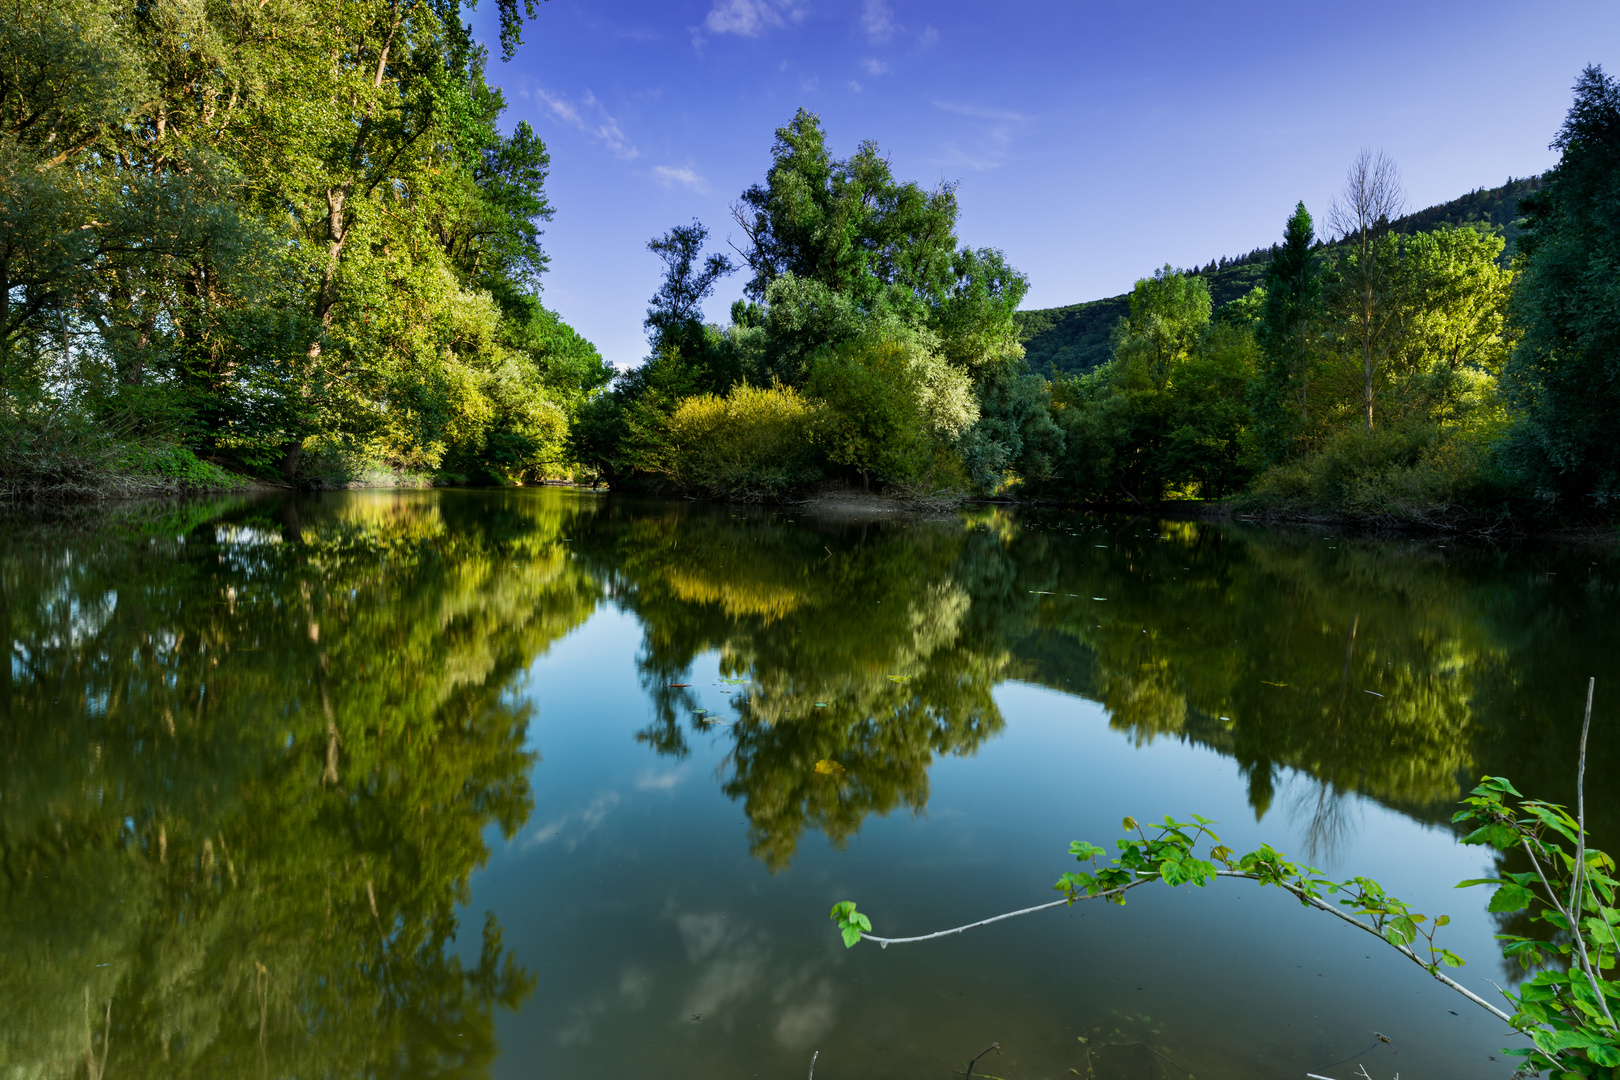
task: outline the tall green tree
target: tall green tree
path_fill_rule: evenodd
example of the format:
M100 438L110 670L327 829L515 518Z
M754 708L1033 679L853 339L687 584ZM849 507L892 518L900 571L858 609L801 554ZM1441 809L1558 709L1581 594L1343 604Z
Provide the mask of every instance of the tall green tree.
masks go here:
M1576 81L1573 103L1552 146L1562 152L1558 165L1547 174L1545 188L1521 202L1528 225L1519 240L1522 274L1512 312L1521 337L1507 366L1506 379L1512 402L1523 411L1511 444L1512 455L1528 481L1542 494L1605 505L1620 497L1620 447L1614 435L1620 420L1620 280L1614 269L1620 262L1620 83L1592 65Z
M1321 280L1318 262L1311 250L1315 241L1314 222L1301 200L1286 223L1283 242L1267 264L1264 299L1256 332L1260 361L1250 401L1255 415L1254 443L1262 460L1270 465L1281 461L1293 450L1310 422L1311 365L1315 357L1311 332L1320 316Z
M600 380L601 365L549 330L557 321L538 301L549 155L528 124L500 132L504 99L485 79L485 54L451 0L277 0L257 5L137 3L132 0L45 0L0 5L0 334L0 388L11 424L32 397L89 408L106 424L189 443L208 454L301 476L308 449L323 455L314 468L442 468L499 479L532 476L556 463L567 414ZM530 4L500 2L503 43L511 47ZM560 387L565 369L580 379Z

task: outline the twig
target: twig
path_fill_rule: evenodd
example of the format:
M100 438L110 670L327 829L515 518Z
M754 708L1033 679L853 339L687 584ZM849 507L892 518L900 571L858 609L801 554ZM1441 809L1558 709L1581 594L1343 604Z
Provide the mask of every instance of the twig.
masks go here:
M872 941L885 948L892 944L903 944L924 941L947 936L1007 919L1033 913L1071 903L1070 899L1065 898L1028 908L1006 913L976 922L950 929L929 934L904 938L886 938L863 932L861 938ZM1132 888L1158 879L1142 878L1119 888L1090 896L1073 898L1077 900L1104 898L1120 894Z
M1448 986L1518 1030L1525 1031L1513 1023L1512 1016L1442 973L1437 966L1426 963L1409 947L1392 941L1376 928L1343 912L1297 887L1281 882L1279 886L1306 903L1339 918L1347 923L1376 937L1416 963L1437 980ZM1255 876L1235 871L1216 871L1216 876L1243 878L1250 880L1260 880Z
M815 1063L819 1055L819 1050L814 1052L813 1053L812 1060L810 1064L809 1075L809 1080L813 1080L814 1069Z
M999 1054L1001 1049L998 1041L992 1044L969 1062L964 1080L971 1080L972 1071L974 1066L979 1059L993 1050Z
M1416 963L1433 977L1491 1013L1499 1019L1514 1026L1512 1016L1442 973L1424 961L1407 946L1392 942L1376 928L1339 910L1300 888L1286 883L1277 884L1302 901L1378 938ZM861 938L875 942L884 948L891 944L913 943L947 936L1000 921L1045 910L1073 902L1065 899L1006 913L951 929L914 937L894 939L863 933ZM1133 888L1159 880L1157 876L1140 878L1116 889L1076 899L1100 899L1119 895ZM1240 871L1216 870L1216 876L1256 881L1261 881L1258 876Z
M1618 1026L1604 996L1591 961L1579 924L1581 878L1585 861L1584 782L1587 736L1590 723L1592 702L1595 689L1595 677L1590 677L1589 686L1580 746L1577 792L1578 800L1578 826L1576 864L1574 870L1574 883L1569 915L1570 931L1579 953L1582 968L1587 977L1599 1007L1612 1028Z
M1590 677L1579 749L1577 779L1578 830L1577 847L1570 903L1572 931L1578 933L1578 924L1582 900L1581 885L1585 851L1584 846L1585 835L1584 814L1584 777L1588 731L1590 723L1595 684L1595 677Z

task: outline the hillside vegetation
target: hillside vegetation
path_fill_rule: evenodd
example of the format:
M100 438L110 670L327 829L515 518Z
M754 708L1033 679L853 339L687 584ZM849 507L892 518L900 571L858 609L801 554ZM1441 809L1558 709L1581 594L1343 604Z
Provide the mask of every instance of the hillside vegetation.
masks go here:
M1049 378L1086 372L1111 358L1113 351L1111 336L1115 326L1128 312L1128 294L1053 308L1019 311L1015 316L1020 341L1024 346L1030 367ZM1505 240L1503 263L1512 256L1519 233L1519 200L1542 187L1541 176L1522 179L1511 179L1495 188L1477 190L1441 204L1401 216L1391 223L1392 231L1404 234L1429 232L1444 225L1494 227ZM1246 295L1264 282L1266 267L1278 245L1272 244L1233 258L1224 257L1186 272L1204 278L1217 309Z

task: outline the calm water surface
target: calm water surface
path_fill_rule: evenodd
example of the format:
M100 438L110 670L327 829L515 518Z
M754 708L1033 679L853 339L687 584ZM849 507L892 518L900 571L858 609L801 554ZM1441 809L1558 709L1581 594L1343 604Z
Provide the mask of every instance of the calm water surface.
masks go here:
M1507 774L1528 794L1569 801L1584 678L1600 678L1587 803L1599 844L1620 838L1616 713L1620 562L1605 550L1469 547L1072 514L977 511L946 519L819 516L549 490L382 492L141 507L0 521L0 624L11 658L0 670L0 1075L22 1077L802 1077L891 1077L950 1077L994 1041L976 1077L1337 1078L1507 1077L1502 1025L1365 936L1249 883L1135 891L1126 907L1081 903L922 945L843 949L826 909L853 898L890 937L933 931L1049 899L1072 839L1109 843L1125 815L1213 817L1232 848L1268 842L1338 875L1366 874L1454 923L1445 932L1472 988L1513 977L1495 957L1484 893L1450 887L1490 868L1447 824L1454 802L1480 773Z

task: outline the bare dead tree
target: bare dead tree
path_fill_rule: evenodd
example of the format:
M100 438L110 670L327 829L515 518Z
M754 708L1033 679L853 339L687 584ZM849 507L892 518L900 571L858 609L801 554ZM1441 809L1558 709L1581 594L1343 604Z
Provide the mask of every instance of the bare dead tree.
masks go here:
M1342 298L1360 356L1364 385L1363 410L1367 431L1373 430L1376 378L1392 346L1401 311L1391 294L1397 268L1376 241L1406 204L1398 167L1387 154L1363 149L1347 171L1345 186L1330 208L1328 221L1331 230L1349 247L1349 258L1342 261Z

